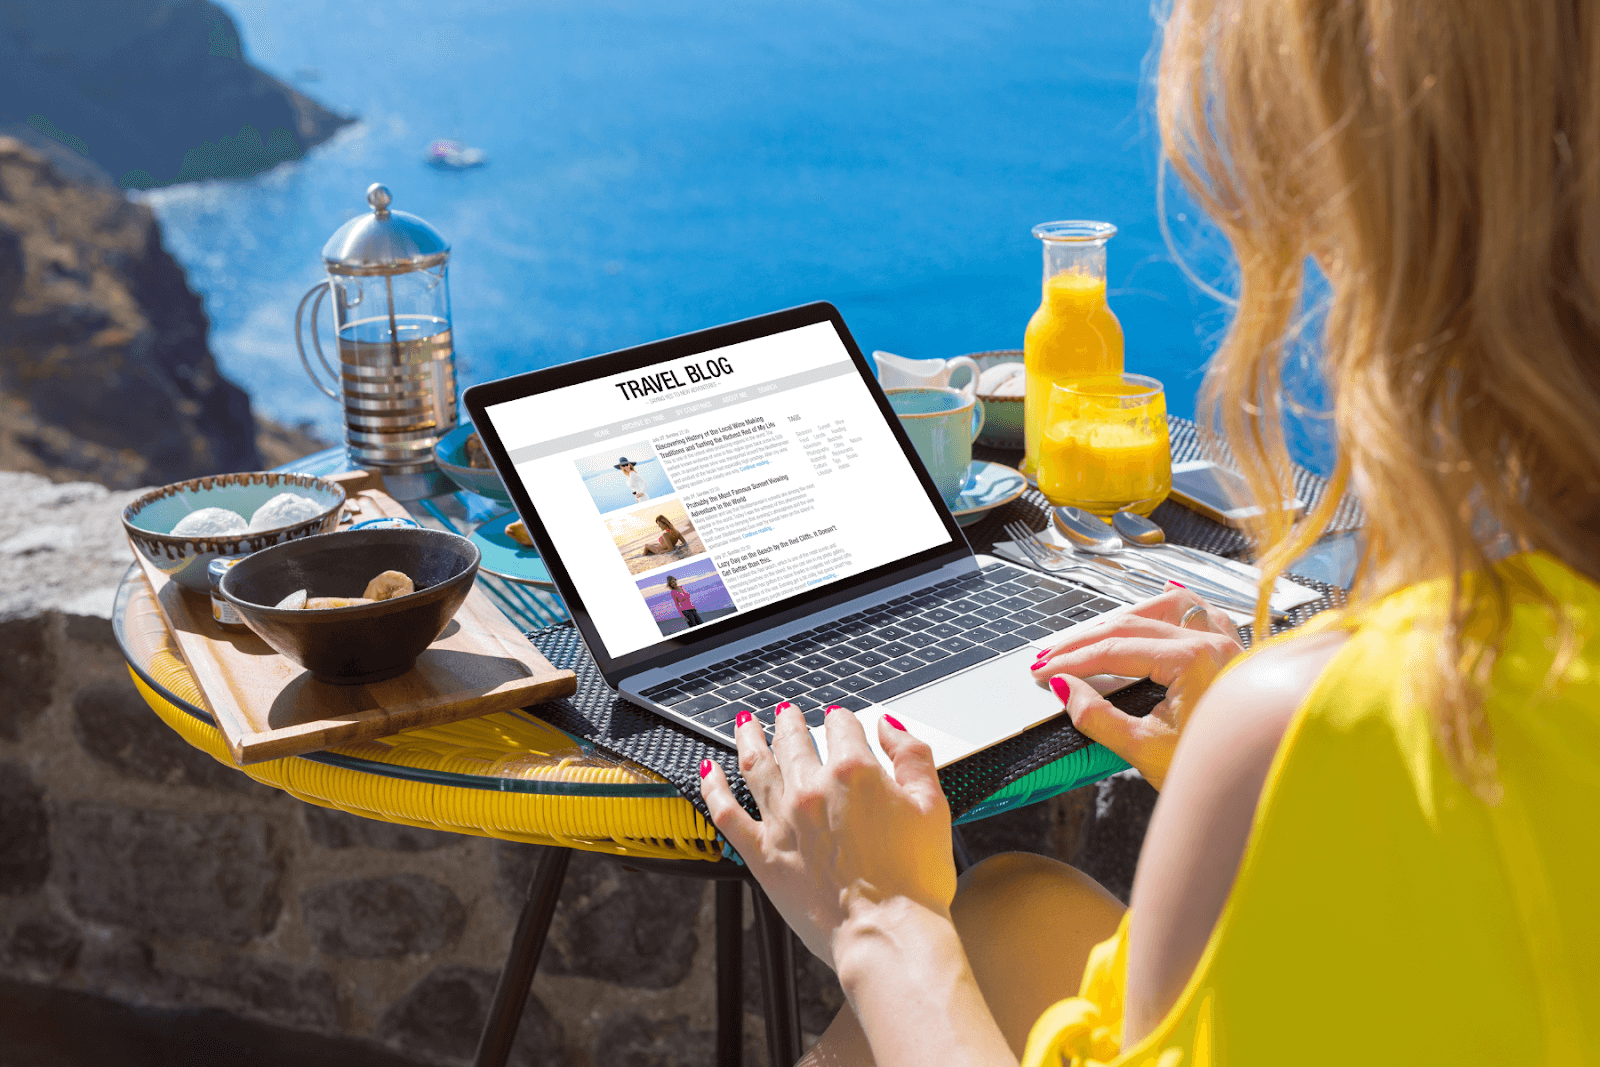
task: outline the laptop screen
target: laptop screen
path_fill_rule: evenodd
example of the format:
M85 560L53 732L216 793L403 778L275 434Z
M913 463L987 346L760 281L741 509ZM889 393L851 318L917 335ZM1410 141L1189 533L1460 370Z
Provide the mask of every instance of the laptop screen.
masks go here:
M835 327L824 321L486 406L484 410L611 659L673 639L693 639L695 631L950 543L945 518L926 492Z

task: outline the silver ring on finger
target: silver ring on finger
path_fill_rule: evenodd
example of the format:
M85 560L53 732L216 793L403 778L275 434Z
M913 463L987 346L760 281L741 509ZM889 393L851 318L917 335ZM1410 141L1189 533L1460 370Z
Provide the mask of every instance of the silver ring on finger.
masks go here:
M1207 608L1200 604L1192 604L1184 613L1180 619L1179 628L1185 628L1198 629L1198 627L1191 627L1190 622L1197 616L1201 617L1206 631L1212 630L1209 620Z

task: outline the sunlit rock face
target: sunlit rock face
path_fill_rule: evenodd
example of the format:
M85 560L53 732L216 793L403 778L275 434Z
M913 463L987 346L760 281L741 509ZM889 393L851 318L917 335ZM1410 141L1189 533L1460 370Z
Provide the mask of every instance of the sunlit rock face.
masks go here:
M144 188L212 177L245 175L297 157L350 121L248 63L236 26L222 7L204 0L8 0L0 26L0 131L79 154L122 188Z
M207 346L208 323L199 297L190 290L181 268L162 246L160 229L150 210L110 187L67 179L53 163L15 140L0 137L0 469L32 471L60 481L87 478L112 488L158 485L201 475L262 467L248 396L221 376Z

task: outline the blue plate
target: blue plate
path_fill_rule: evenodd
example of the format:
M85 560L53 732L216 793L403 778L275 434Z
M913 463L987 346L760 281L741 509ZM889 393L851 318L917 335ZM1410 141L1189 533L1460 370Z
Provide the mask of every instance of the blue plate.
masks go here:
M1020 471L998 463L975 460L969 469L968 480L953 512L959 525L966 526L979 521L985 513L1020 497L1028 485Z
M470 535L470 539L479 549L481 554L480 571L517 583L553 588L554 584L546 566L536 549L519 544L506 533L506 527L520 517L514 511L481 525Z
M440 469L462 489L488 498L507 507L512 507L511 498L496 470L470 467L466 451L466 440L476 430L470 421L449 432L437 442L434 451L436 461Z

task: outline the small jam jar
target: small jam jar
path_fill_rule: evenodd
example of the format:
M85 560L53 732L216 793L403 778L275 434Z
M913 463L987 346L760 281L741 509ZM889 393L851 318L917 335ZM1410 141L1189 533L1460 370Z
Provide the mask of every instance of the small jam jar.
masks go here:
M239 562L240 558L219 558L212 559L207 568L210 590L210 597L213 619L223 629L233 631L247 631L248 629L235 609L222 595L219 588L222 579L229 569Z

